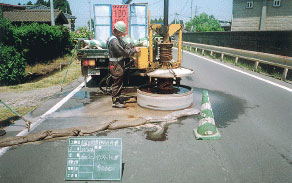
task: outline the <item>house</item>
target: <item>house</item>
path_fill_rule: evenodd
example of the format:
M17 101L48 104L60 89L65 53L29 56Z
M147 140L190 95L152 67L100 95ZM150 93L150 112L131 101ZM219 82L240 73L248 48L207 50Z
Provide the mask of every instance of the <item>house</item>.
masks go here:
M3 16L3 12L6 11L21 10L25 10L25 7L16 5L12 5L8 4L0 3L0 18L4 17Z
M231 31L269 31L292 30L292 0L233 0L233 15L232 22Z
M225 30L223 31L230 31L231 29L231 22L229 21L219 20L220 27L223 29Z
M25 7L17 5L12 5L8 4L0 3L0 8L2 12L6 11L21 10L25 10Z
M29 10L32 9L49 9L51 8L44 5L40 5L42 4L38 5L22 5L26 8L25 9Z
M74 31L75 27L75 23L76 17L71 15L67 13L64 13L63 11L63 13L65 16L68 22L68 24L63 24L63 26L65 26L69 28L69 30ZM23 5L25 6L27 10L37 10L35 9L41 10L39 9L45 10L43 9L47 10L50 9L50 8L44 5Z
M64 13L65 16L68 22L68 24L65 24L63 25L69 28L69 30L74 31L75 29L75 23L76 17L71 15L67 13Z
M5 4L0 4L0 11L2 8L2 14L5 18L9 19L12 23L17 25L22 23L30 23L34 22L50 24L51 18L50 12L50 8L46 6L42 5L24 5L20 6ZM55 20L56 25L62 25L68 27L70 31L71 30L74 31L75 27L75 23L76 17L69 14L63 12L59 10L55 10L54 12ZM0 13L1 15L1 10Z
M37 10L32 9L30 10L24 10L4 11L3 13L3 17L6 18L11 21L12 24L16 25L20 25L23 23L33 23L35 22L40 23L51 24L51 14L50 9L35 9ZM55 24L58 25L68 24L68 21L63 13L59 10L55 10L54 12Z

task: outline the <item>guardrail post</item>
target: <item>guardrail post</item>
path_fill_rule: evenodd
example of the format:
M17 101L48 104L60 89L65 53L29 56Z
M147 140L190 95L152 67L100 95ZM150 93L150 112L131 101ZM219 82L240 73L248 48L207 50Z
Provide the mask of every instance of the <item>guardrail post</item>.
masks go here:
M204 55L205 50L203 48L202 53L203 57Z
M210 54L210 56L213 56L213 51L211 51Z
M195 48L195 52L197 53L198 52L198 48Z
M191 53L192 49L192 46L190 46L189 50Z
M288 72L288 68L284 68L284 70L282 76L282 80L285 81L286 81L287 74Z
M234 65L236 65L238 62L239 57L237 57L236 56Z
M258 67L259 63L260 62L256 61L254 67L254 71L256 72Z
M221 57L221 61L224 61L224 54L222 52Z

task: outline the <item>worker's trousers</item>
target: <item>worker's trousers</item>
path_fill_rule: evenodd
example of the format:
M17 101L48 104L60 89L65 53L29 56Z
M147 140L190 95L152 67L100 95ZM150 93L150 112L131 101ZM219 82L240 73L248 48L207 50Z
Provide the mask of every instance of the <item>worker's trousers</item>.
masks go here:
M112 97L119 97L121 94L121 90L123 85L124 65L124 60L120 60L122 61L114 61L116 62L110 61L109 64L110 72L112 76L113 80L112 89Z

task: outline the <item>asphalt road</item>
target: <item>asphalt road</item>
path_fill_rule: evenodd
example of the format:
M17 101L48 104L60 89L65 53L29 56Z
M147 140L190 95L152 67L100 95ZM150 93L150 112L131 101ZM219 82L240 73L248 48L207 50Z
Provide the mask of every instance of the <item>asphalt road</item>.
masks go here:
M262 182L281 182L285 183L292 182L292 93L286 90L208 61L184 52L183 66L194 70L196 75L183 78L182 83L194 88L194 99L195 103L193 107L200 108L201 100L201 91L205 89L209 90L209 95L215 117L216 124L222 136L221 140L203 141L195 140L192 129L198 126L198 116L184 117L177 122L168 126L159 138L151 136L151 128L134 128L103 132L95 135L99 137L114 137L123 139L123 171L122 182L132 183L143 182L159 183L164 182L247 182L255 183ZM65 174L68 143L66 139L53 141L49 141L17 146L11 149L0 158L0 182L19 183L55 183L64 182ZM107 108L110 104L110 98L97 95L97 88L92 88L84 88L79 92L56 112L48 117L34 132L57 128L66 128L74 126L98 124L106 120L111 120L123 116L136 112L129 110L125 113ZM63 96L60 95L32 113L35 117ZM252 74L279 84L292 88L291 85L268 77L252 73ZM152 112L143 111L148 114Z

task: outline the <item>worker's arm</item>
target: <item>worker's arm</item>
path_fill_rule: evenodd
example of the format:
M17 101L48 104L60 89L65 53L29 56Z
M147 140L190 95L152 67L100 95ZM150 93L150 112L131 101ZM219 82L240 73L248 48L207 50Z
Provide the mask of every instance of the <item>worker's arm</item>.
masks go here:
M111 42L111 50L114 56L118 57L122 56L125 57L129 57L133 55L136 51L137 50L133 47L127 46L126 45L124 49L120 43L119 43L118 39L113 39Z

